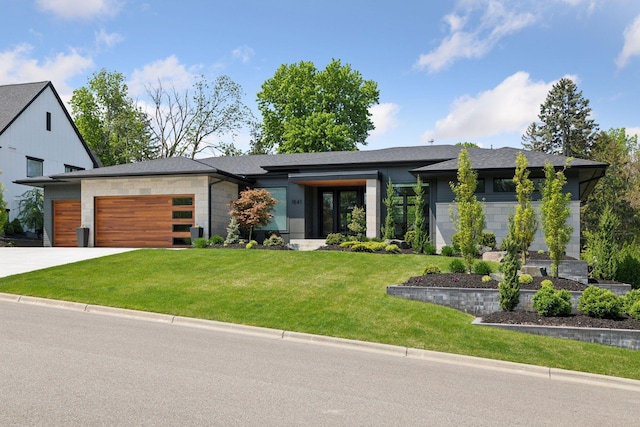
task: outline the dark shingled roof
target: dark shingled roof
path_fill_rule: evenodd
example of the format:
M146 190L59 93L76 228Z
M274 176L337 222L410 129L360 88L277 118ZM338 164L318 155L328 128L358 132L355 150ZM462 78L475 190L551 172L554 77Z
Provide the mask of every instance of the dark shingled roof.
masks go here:
M9 126L33 101L47 86L50 83L45 81L32 83L7 85L0 86L0 136Z

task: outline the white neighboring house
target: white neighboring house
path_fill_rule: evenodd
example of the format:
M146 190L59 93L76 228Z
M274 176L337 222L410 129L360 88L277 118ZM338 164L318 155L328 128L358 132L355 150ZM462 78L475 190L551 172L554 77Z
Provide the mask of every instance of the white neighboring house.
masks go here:
M46 176L79 170L91 169L101 166L100 162L84 141L54 87L50 81L32 83L5 85L0 85L0 173L0 181L4 187L4 199L9 210L9 221L19 215L19 201L23 193L33 188L13 182L31 177Z

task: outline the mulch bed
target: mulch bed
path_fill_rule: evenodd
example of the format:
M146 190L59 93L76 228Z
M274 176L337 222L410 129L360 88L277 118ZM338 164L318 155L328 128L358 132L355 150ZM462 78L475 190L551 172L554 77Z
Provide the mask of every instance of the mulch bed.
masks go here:
M574 314L564 317L543 317L534 312L522 311L504 312L500 311L482 317L482 323L494 323L548 326L583 327L640 330L640 322L624 314L616 319L601 319L593 318L583 314ZM444 287L498 289L498 281L494 280L485 283L481 281L482 275L474 274L461 274L444 273L413 277L403 284L405 286ZM533 283L526 285L521 285L521 289L537 290L541 287L540 283L546 279L551 280L556 289L565 289L571 291L584 291L588 285L562 278L544 277L534 277Z

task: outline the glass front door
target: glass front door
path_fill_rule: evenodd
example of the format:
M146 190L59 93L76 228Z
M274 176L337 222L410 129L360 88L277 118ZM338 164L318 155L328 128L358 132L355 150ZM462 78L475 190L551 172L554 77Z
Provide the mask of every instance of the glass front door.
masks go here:
M320 191L321 197L321 236L324 237L331 233L340 233L347 234L349 230L347 226L351 221L351 217L354 207L364 205L364 194L363 189L357 188L344 189L338 188L336 189L328 189Z

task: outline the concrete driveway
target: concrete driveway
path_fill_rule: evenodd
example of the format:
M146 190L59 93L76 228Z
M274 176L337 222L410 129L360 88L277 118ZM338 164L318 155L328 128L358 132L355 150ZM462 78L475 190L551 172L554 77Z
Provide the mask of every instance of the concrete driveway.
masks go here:
M135 250L130 248L69 248L47 247L0 247L0 277L4 277L46 268L110 255Z

